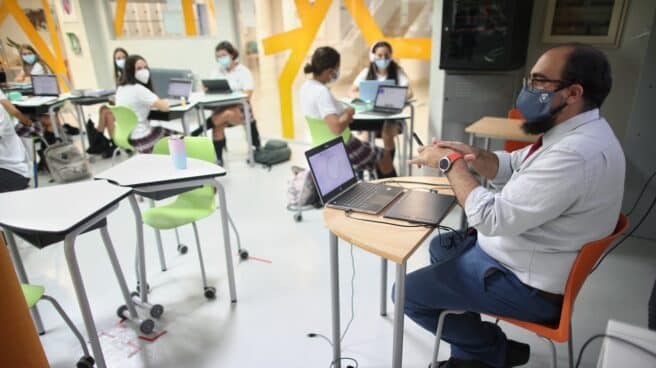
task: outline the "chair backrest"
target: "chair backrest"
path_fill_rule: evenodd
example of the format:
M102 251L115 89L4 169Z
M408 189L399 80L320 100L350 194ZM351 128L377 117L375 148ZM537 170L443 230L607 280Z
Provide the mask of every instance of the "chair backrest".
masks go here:
M312 140L312 146L314 147L326 142L338 136L331 131L326 122L322 119L317 119L306 116L305 118L307 122L310 133ZM350 139L351 133L350 128L347 127L341 135L345 143Z
M615 239L628 228L628 220L626 216L620 213L618 221L613 233L605 238L591 242L583 246L574 262L568 277L565 289L559 326L559 330L562 338L566 340L569 336L570 319L573 311L573 307L577 296L584 283L592 269Z
M115 119L115 125L114 134L112 137L113 142L119 147L125 149L134 149L128 140L131 132L136 127L138 120L136 113L128 107L124 106L114 106L108 105L108 107L112 113Z
M206 137L200 137L184 136L184 141L187 154L187 157L206 161L212 163L216 163L216 157L213 144L210 138ZM167 155L169 154L168 137L164 137L157 142L153 148L153 154L160 154Z
M508 140L504 142L504 149L506 152L510 152L526 147L532 143L527 142ZM512 108L512 109L508 111L507 117L510 119L524 119L520 111L516 108Z

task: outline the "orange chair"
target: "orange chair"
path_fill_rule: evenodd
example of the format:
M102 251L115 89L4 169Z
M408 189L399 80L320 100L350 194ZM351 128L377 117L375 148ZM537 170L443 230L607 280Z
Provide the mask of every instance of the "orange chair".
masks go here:
M507 152L511 152L525 147L531 144L530 142L507 140L504 144L504 150ZM510 119L524 119L520 111L516 108L512 108L512 109L508 111L507 117Z
M557 367L557 356L554 341L563 343L568 341L569 367L574 368L573 355L571 319L575 300L587 277L600 258L616 238L628 228L628 220L625 215L620 214L616 227L612 234L605 238L584 245L575 260L566 284L559 324L547 325L522 321L504 317L491 316L535 333L550 343L552 358L552 367ZM466 311L446 310L439 315L432 367L437 367L437 356L445 317L449 314L462 314Z

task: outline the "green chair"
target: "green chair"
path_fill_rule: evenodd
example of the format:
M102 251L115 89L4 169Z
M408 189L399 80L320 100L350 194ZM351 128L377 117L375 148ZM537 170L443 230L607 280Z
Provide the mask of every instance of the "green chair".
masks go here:
M322 119L317 119L306 116L305 118L307 122L310 133L312 140L312 146L315 147L337 137L337 135L331 131L326 122ZM351 136L351 130L347 127L341 135L345 143L347 143Z
M31 310L41 299L50 302L77 338L82 348L84 355L76 364L76 368L84 368L93 367L95 363L88 350L88 348L80 332L59 304L55 299L45 294L44 286L31 285L29 284L20 284L27 303L27 305Z
M134 147L129 142L129 137L132 131L136 126L138 122L138 118L135 112L126 106L115 106L107 105L115 119L115 126L114 133L112 137L112 140L117 147L125 152L129 151L135 151ZM112 164L113 164L116 156L121 151L115 150L112 159Z
M181 244L177 228L184 225L192 224L195 237L199 260L204 291L204 295L211 300L215 297L215 288L207 285L205 270L196 222L213 214L217 207L214 188L208 185L182 193L173 202L157 207L152 207L143 213L143 222L155 229L162 270L166 270L161 239L159 230L175 229L178 243L178 251L182 254L187 253L187 247ZM192 137L186 136L184 140L188 157L209 162L216 163L215 151L211 139L206 137ZM168 138L163 138L154 145L153 154L169 154ZM239 236L231 218L227 217L236 235L239 245ZM246 252L240 248L240 256L244 259L249 256ZM151 206L155 203L151 200Z

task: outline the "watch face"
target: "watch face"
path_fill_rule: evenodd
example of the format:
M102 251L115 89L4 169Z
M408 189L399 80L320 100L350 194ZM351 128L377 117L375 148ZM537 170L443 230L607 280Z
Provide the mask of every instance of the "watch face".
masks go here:
M448 169L450 162L448 158L444 157L445 158L440 159L439 164L440 169L443 170L443 171Z

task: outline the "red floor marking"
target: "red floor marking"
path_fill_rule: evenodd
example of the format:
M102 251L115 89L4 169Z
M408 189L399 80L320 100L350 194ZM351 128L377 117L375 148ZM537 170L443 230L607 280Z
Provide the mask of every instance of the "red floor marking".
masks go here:
M166 334L167 334L167 330L162 330L160 333L155 336L151 338L152 337L143 336L139 335L138 337L141 341L142 340L149 342L153 342L157 340L160 337Z

